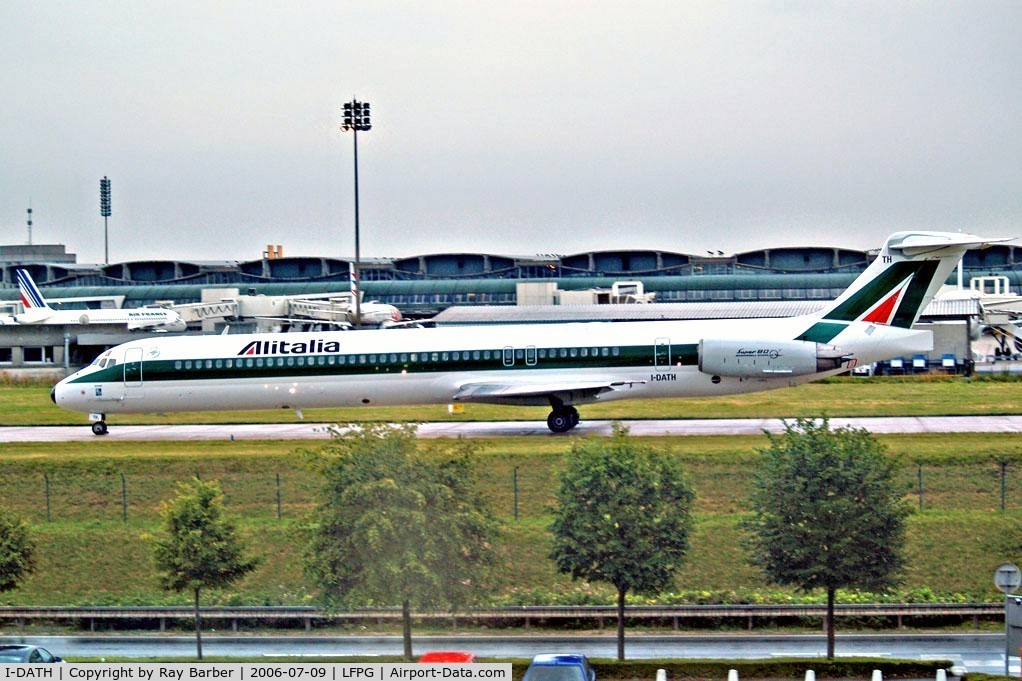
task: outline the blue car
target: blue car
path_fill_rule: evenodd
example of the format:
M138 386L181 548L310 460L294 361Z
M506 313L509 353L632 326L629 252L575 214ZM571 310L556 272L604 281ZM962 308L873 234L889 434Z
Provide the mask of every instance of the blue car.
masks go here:
M596 675L586 656L579 654L541 654L536 655L526 671L522 681L595 681Z

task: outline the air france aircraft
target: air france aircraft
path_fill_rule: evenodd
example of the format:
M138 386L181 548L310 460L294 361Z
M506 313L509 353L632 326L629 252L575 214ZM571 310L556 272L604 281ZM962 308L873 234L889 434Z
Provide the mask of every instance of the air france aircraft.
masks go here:
M13 317L18 324L59 324L76 325L99 324L124 324L129 331L146 330L181 332L186 330L186 325L177 312L159 307L134 308L130 309L74 310L55 310L48 305L30 274L27 270L17 269L16 273L24 312Z
M900 232L889 237L875 260L839 298L816 313L791 318L514 325L412 329L392 332L364 331L151 338L119 345L56 385L51 396L60 407L91 414L93 433L104 434L107 414L217 410L302 409L477 402L551 407L547 425L554 432L567 432L579 423L578 405L619 399L718 396L793 386L849 370L856 365L932 350L932 334L911 327L966 250L996 241L958 233Z
M388 304L380 303L376 301L365 302L361 300L358 282L353 263L349 262L349 290L353 303L348 311L349 318L354 325L375 325L381 327L393 326L402 322L402 316L398 308Z

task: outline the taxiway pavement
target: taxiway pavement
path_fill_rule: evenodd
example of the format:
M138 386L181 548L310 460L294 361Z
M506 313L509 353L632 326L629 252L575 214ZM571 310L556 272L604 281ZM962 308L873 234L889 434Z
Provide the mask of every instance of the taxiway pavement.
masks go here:
M113 440L139 441L164 440L292 440L328 439L331 424L306 422L271 424L163 425L120 425L111 422L109 433L103 436L94 436L85 422L80 426L46 426L0 427L0 442L53 442L88 441L101 437ZM909 433L1022 433L1022 416L863 417L859 418L830 418L831 426L864 428L876 434ZM760 435L765 431L775 433L784 431L783 419L756 419L635 420L623 422L633 435L657 436ZM452 437L490 438L531 436L557 438L566 435L549 432L544 421L475 422L452 422L425 422L418 425L418 436L425 438ZM581 421L568 435L610 435L612 420Z

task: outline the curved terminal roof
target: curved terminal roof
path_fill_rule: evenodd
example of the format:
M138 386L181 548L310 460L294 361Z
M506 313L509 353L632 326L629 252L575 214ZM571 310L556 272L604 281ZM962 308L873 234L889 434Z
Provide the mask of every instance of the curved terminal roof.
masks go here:
M516 300L516 284L526 281L554 282L562 290L608 288L615 282L632 279L641 280L647 292L657 293L657 302L705 300L782 300L831 298L848 285L873 257L869 252L852 249L808 246L761 249L730 255L718 252L699 255L660 250L603 250L564 255L548 254L517 256L480 253L436 253L396 259L364 258L360 277L367 300L378 299L406 309L437 310L455 304L510 304ZM300 295L348 291L349 259L328 257L293 256L246 261L140 260L107 265L58 262L20 265L9 262L0 263L0 300L18 299L14 269L27 268L48 298L124 295L127 307L162 301L199 302L204 289L229 288L241 295ZM1022 291L1022 246L996 245L986 249L967 252L963 260L967 277L993 274L1006 276L1014 291Z
M394 270L425 277L446 277L467 278L483 276L516 276L517 263L515 258L506 256L483 254L459 253L447 253L416 256L394 260Z
M237 268L245 274L270 280L312 280L341 275L346 278L349 270L348 261L334 258L297 256L299 257L266 258L257 260L238 263Z
M766 270L787 272L826 271L840 270L848 267L864 269L871 259L869 252L838 248L808 247L786 247L755 250L734 255L737 264Z
M672 274L690 263L693 257L686 254L663 251L631 250L611 250L587 252L560 257L560 263L566 275L580 273L590 275L634 276L640 274Z
M982 269L986 268L997 269L1015 267L1022 265L1022 247L997 244L984 249L967 251L963 259L963 264L966 269Z

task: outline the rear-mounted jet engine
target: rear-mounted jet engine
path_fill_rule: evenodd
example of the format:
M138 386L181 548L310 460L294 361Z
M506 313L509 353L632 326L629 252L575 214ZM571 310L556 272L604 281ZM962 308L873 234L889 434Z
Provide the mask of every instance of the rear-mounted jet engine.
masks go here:
M802 341L732 340L704 339L699 342L699 369L704 373L720 376L749 378L785 375L800 376L820 373L851 367L854 356L834 346L816 342Z

